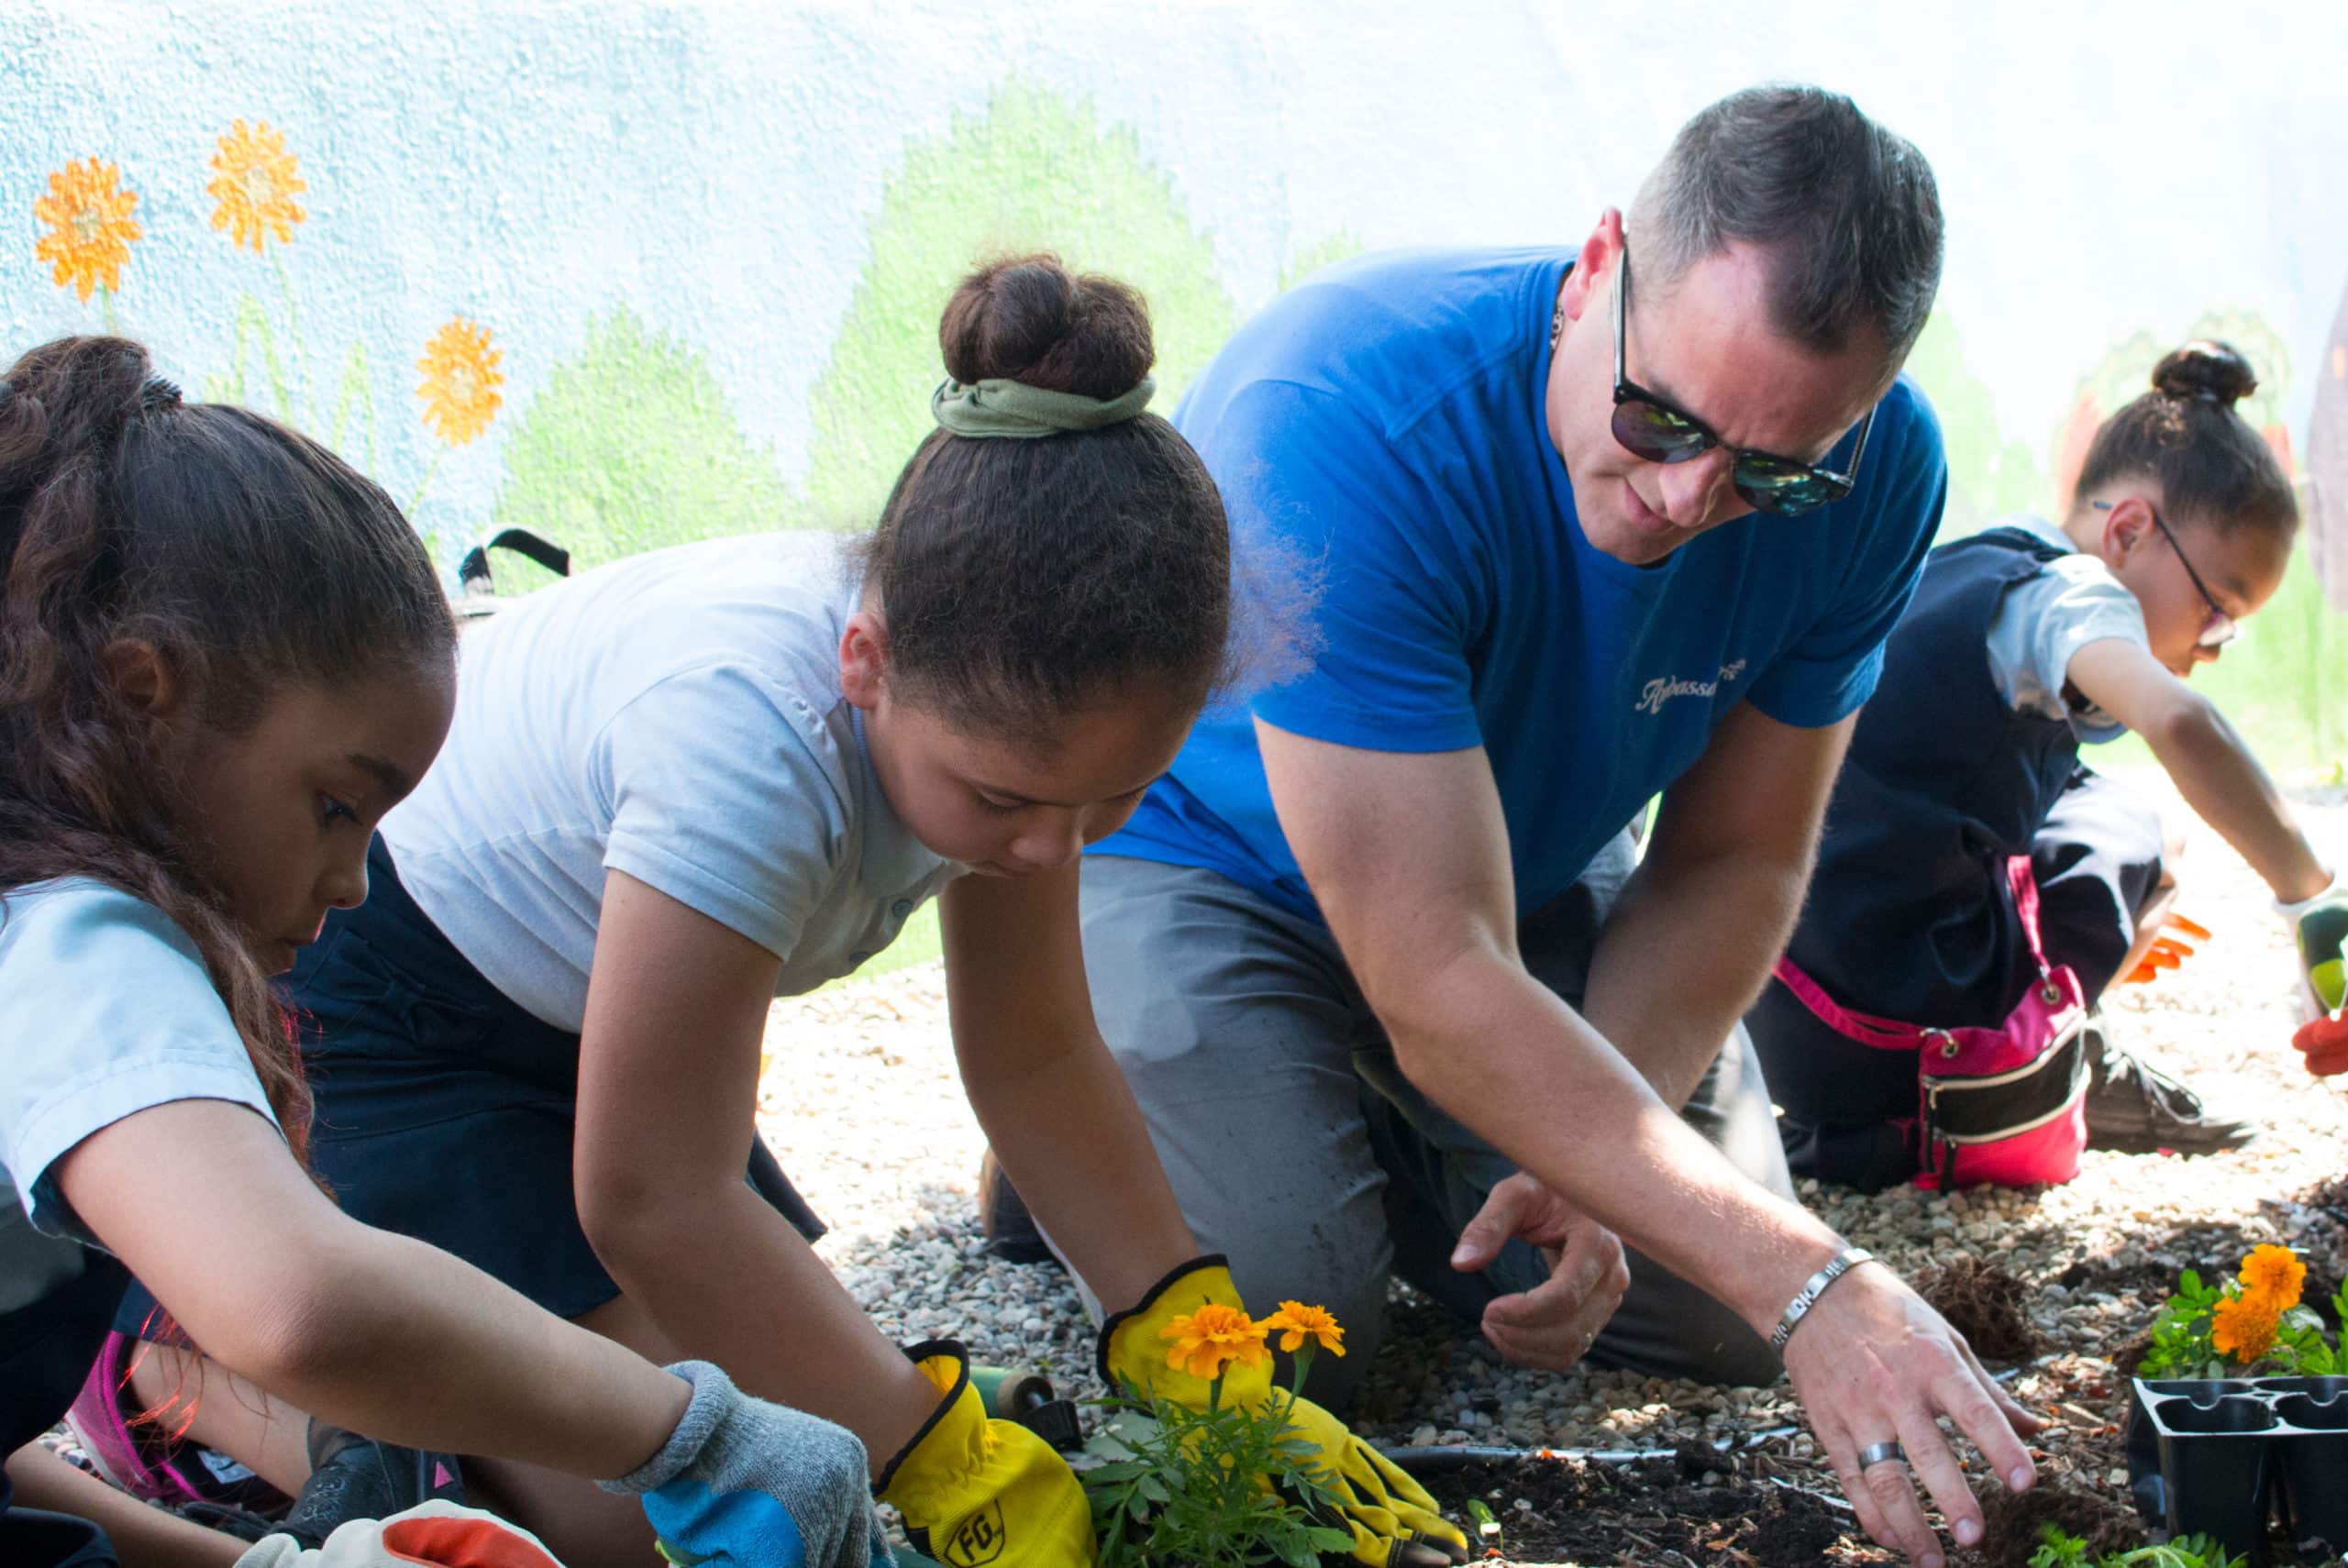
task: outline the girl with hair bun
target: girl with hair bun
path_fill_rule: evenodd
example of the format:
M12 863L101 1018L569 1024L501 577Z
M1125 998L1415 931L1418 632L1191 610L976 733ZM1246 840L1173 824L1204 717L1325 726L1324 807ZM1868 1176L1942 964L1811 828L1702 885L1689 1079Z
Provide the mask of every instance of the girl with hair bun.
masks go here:
M619 561L527 596L467 630L453 729L433 775L382 822L368 856L372 897L335 915L291 974L318 1113L312 1158L352 1213L463 1256L550 1311L664 1361L694 1354L723 1364L744 1387L841 1422L864 1440L874 1483L926 1551L963 1567L1086 1564L1094 1555L1089 1507L1067 1463L1022 1426L987 1417L958 1343L890 1343L808 1245L820 1231L754 1126L770 1004L852 972L891 944L920 903L939 900L953 1034L966 1092L1000 1160L1089 1291L1113 1309L1103 1357L1146 1382L1168 1373L1156 1309L1165 1283L1203 1271L1137 1110L1093 1022L1076 919L1080 850L1124 823L1229 673L1232 556L1223 503L1196 453L1148 404L1153 348L1146 305L1133 290L1036 256L990 264L963 281L944 309L936 425L905 463L872 535L856 543L814 533L712 540ZM1412 1531L1465 1550L1427 1497L1310 1406L1296 1419L1352 1487L1358 1555L1373 1564L1440 1562L1445 1548L1400 1544ZM642 1530L568 1476L485 1462L467 1467L575 1566L646 1561ZM786 1098L795 1069L787 1040L774 1060Z
M2106 986L2176 962L2162 934L2174 884L2160 822L2150 807L2079 764L2080 747L2139 733L2189 805L2267 881L2298 949L2307 1048L2333 1036L2348 902L2336 861L2318 853L2239 734L2187 680L2280 586L2299 520L2293 491L2274 454L2232 406L2256 387L2254 370L2231 345L2197 339L2163 358L2146 392L2100 426L2060 525L2027 515L1937 548L1886 652L1883 682L1863 713L1835 790L1809 897L1784 961L1748 1019L1796 1172L1876 1188L1900 1180L2063 1179L2085 1147L2207 1154L2245 1143L2256 1129L2208 1110L2187 1086L2110 1043L2095 1003ZM2044 1052L1968 1082L1953 1078L1982 1032L2036 1030ZM2044 1016L2015 1027L2043 988ZM2060 1016L2084 1017L2074 1033L2055 1027Z
M441 1451L492 1453L609 1481L681 1555L781 1568L851 1568L887 1555L865 1494L862 1448L838 1426L745 1397L704 1363L663 1369L549 1315L458 1258L359 1222L313 1180L312 1103L271 977L367 894L370 832L415 786L440 749L454 702L456 629L426 550L385 493L311 440L238 407L185 403L135 342L85 337L35 348L0 376L0 1562L227 1564L245 1551L254 1516L184 1489L179 1500L236 1535L137 1502L46 1452L38 1441L72 1405L104 1408L83 1436L103 1471L126 1481L143 1465L140 1443L117 1414L116 1366L91 1366L134 1269L212 1364L151 1384L140 1405L172 1399L194 1436L236 1432L260 1474L299 1497L277 1527L306 1548L349 1519L462 1498L460 1474ZM456 1525L489 1551L495 1525ZM544 1561L511 1541L504 1562Z

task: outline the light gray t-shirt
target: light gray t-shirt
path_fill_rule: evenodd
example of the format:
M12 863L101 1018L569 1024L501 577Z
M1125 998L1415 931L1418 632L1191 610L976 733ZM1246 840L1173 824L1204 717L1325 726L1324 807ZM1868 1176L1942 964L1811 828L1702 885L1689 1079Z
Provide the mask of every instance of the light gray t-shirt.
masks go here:
M2066 552L2034 577L2015 585L2004 597L1987 634L1988 655L1993 677L2014 709L2067 721L2083 744L2102 744L2124 735L2126 728L2093 704L2073 707L2064 697L2070 660L2087 644L2108 639L2127 640L2149 650L2148 635L2139 602L2096 556L2082 552L2052 522L2028 513L1999 519L2001 525L2022 528Z
M50 1168L86 1137L138 1111L179 1100L206 1099L238 1102L275 1121L244 1045L191 940L154 906L106 885L78 877L27 885L0 895L0 1312L18 1309L77 1276L86 1264L83 1243L94 1242L58 1192Z
M581 1029L606 869L622 871L750 939L783 960L776 994L796 995L853 970L893 940L913 911L964 868L933 855L904 828L882 793L865 745L860 714L839 691L836 648L859 592L838 536L798 533L714 540L623 559L522 599L463 633L456 716L448 743L420 787L382 823L402 883L458 950L505 995L548 1024Z

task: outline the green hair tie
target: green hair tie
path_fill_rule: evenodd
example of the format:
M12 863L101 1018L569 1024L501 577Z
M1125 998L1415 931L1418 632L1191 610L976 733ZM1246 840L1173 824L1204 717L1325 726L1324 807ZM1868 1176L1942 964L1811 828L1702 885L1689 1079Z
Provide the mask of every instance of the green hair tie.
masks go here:
M1101 428L1132 419L1145 411L1155 392L1154 379L1145 376L1136 385L1117 398L1102 400L1075 393L1038 388L1009 379L986 379L969 385L951 380L942 382L932 395L931 407L938 425L953 435L977 438L1032 438Z

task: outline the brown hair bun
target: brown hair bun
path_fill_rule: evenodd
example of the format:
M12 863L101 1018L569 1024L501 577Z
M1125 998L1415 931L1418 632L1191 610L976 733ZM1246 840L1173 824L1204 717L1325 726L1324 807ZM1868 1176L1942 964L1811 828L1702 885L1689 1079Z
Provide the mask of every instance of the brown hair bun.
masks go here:
M2198 398L2230 407L2255 391L2259 381L2245 357L2231 344L2212 339L2195 339L2165 356L2152 370L2152 384L2161 394L2172 398Z
M1135 388L1148 372L1155 357L1147 308L1140 293L1111 277L1071 274L1056 255L1040 253L991 261L965 279L946 305L939 329L945 368L954 380L966 385L991 379L1016 381L1036 388L1105 400L1117 398Z

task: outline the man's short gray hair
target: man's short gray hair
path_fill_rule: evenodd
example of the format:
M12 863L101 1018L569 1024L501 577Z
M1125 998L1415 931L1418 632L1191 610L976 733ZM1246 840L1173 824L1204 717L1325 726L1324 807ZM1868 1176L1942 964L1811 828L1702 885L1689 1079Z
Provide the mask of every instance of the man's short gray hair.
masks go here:
M1795 342L1822 354L1839 353L1862 331L1881 339L1890 372L1897 371L1923 327L1936 293L1944 251L1942 214L1932 168L1915 146L1866 118L1848 97L1810 86L1768 85L1746 89L1716 102L1689 120L1635 195L1632 217L1643 283L1667 292L1697 262L1741 241L1767 248L1772 256L1769 298L1774 327Z

